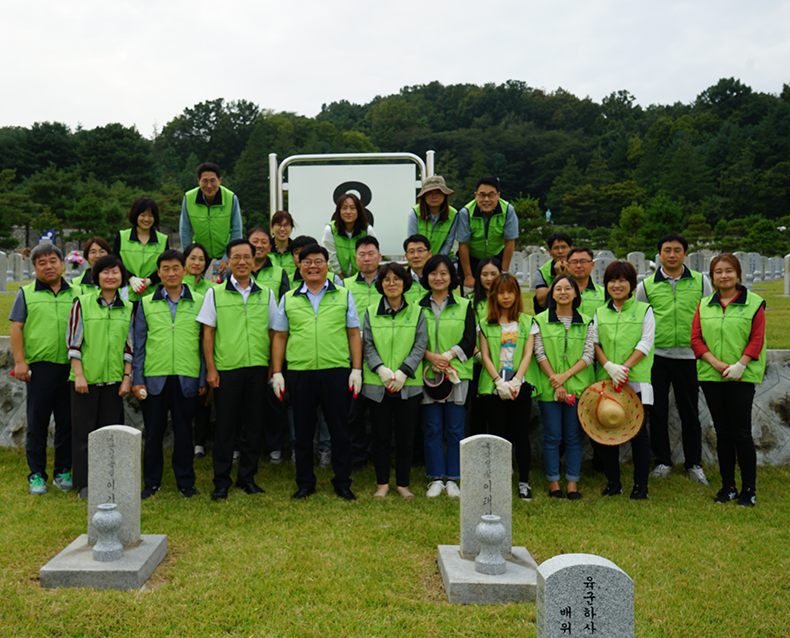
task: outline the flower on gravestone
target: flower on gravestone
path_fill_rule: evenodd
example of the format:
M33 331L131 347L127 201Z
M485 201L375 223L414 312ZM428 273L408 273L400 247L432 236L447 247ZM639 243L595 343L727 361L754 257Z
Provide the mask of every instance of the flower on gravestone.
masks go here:
M84 261L84 257L80 252L75 250L70 252L65 258L65 261L72 264L72 269L77 269Z

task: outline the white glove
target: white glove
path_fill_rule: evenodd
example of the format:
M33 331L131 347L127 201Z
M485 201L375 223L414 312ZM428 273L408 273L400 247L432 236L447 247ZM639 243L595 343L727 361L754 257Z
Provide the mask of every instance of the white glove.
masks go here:
M510 400L514 398L513 393L513 389L509 383L500 378L501 379L496 380L495 383L497 393L502 400Z
M376 371L381 380L385 387L389 387L392 382L394 378L394 374L392 370L383 365L377 368Z
M479 350L473 354L474 358L476 362L482 365L483 361L482 352Z
M272 380L272 387L275 394L280 401L283 401L283 397L285 392L285 382L282 373L273 373Z
M129 278L129 284L134 292L138 294L144 291L146 286L145 281L146 280L133 276Z
M518 397L522 384L522 380L517 377L515 377L508 382L511 387L513 391L513 397L514 399Z
M350 374L348 383L349 385L349 390L353 392L354 399L358 396L361 390L362 384L362 370L358 369L352 369Z
M736 380L736 381L741 379L746 368L747 367L739 362L736 362L728 367L722 374L722 378L728 380Z
M444 372L446 376L454 386L460 383L460 379L457 372L453 367L448 365Z
M400 391L403 387L407 379L406 374L400 370L396 370L394 374L394 379L391 383L389 387L390 391L394 393Z
M151 286L152 285L152 281L150 278L146 278L144 281L144 286L147 288Z
M617 364L611 361L604 364L604 369L615 382L620 384L624 383L628 380L629 370L627 367Z

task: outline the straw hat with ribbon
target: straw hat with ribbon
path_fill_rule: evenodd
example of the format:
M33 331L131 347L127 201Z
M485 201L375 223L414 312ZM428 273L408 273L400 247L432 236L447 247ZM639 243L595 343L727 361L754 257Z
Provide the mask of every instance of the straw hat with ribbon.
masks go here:
M639 432L644 420L644 405L631 387L624 384L620 390L615 390L615 384L610 378L593 384L584 391L579 399L577 410L582 427L592 440L605 445L613 446L621 444L631 439Z

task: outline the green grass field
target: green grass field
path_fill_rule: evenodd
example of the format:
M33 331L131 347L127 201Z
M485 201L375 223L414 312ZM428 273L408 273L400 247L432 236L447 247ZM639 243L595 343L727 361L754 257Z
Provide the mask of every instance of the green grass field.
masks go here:
M300 503L288 498L295 487L293 466L263 464L257 479L267 493L255 498L233 488L227 503L211 503L211 459L196 462L200 496L187 502L178 494L168 467L162 492L142 504L142 532L168 534L168 554L143 591L44 590L39 586L37 570L86 529L86 504L71 494L53 490L41 498L27 495L25 451L0 448L0 636L152 637L157 636L416 636L536 636L536 605L466 606L447 604L436 561L436 545L459 543L459 503L445 496L426 500L421 469L412 471L412 485L419 498L407 503L392 493L382 502L372 498L376 480L371 468L353 476L358 502L349 504L332 495L329 470L318 470L318 494ZM513 544L526 546L538 563L565 552L595 553L614 561L635 580L636 635L642 638L734 637L755 638L787 635L785 624L790 610L789 467L758 468L758 506L752 510L712 503L720 479L710 467L711 487L703 488L676 472L662 482L651 478L649 502L635 502L624 496L599 497L606 480L585 464L579 486L585 498L579 502L549 500L541 464L534 464L531 481L536 497L531 503L513 502ZM631 486L631 467L624 467L624 484Z

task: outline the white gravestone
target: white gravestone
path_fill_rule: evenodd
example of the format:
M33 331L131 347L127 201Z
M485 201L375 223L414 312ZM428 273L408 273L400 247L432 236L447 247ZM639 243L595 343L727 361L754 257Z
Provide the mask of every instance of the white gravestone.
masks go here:
M462 440L460 449L461 469L461 545L439 545L438 550L438 563L449 602L467 604L498 604L534 600L536 583L536 564L525 547L512 547L512 445L504 439L490 435L477 435ZM505 532L499 551L506 560L505 573L487 574L478 572L475 567L475 558L481 549L475 531L483 515L500 516Z
M163 559L167 550L167 535L140 534L140 497L141 431L127 426L114 425L101 428L89 434L88 519L88 534L81 535L40 570L40 585L46 588L84 588L125 590L140 589ZM93 551L98 535L94 525L93 516L99 504L114 503L123 517L117 535L123 547L122 557L110 562L95 560Z
M705 272L705 259L703 254L698 252L692 252L687 255L685 260L685 264L689 267L690 270L702 273Z
M538 567L537 611L537 638L561 638L569 636L591 636L596 635L607 638L634 638L634 582L626 573L610 560L590 554L565 554L551 558Z
M14 252L11 257L13 273L14 273L14 281L18 283L22 283L24 278L24 258L19 252Z
M631 263L634 267L636 271L637 275L644 275L647 271L647 267L644 253L637 251L635 252L627 253L627 261Z
M591 275L595 283L602 286L603 285L605 270L609 264L617 260L607 257L596 257L594 267ZM609 251L601 251L605 253Z

